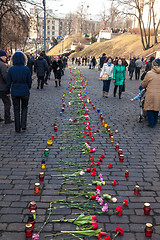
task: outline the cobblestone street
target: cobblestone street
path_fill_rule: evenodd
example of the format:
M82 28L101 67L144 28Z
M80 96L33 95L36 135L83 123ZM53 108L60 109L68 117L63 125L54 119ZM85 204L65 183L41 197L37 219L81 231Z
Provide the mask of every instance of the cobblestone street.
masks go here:
M66 163L66 173L68 173L67 164L73 172L78 170L78 164L87 161L85 156L79 155L78 149L70 151L62 150L63 146L63 133L72 130L66 129L64 124L68 117L65 113L60 117L62 105L62 97L64 92L68 86L71 76L69 69L66 69L62 81L62 86L55 88L52 74L48 85L42 90L37 90L37 83L34 79L31 91L28 114L28 127L26 132L22 133L15 133L14 128L14 124L6 125L0 122L0 230L0 240L25 240L25 225L27 222L29 211L28 206L31 201L36 201L38 207L34 233L38 233L48 215L48 209L51 202L69 197L61 194L59 190L77 188L72 183L68 184L62 184L62 180L51 176L52 174L56 175L64 173L59 167L59 162L64 167ZM129 206L123 209L123 216L113 215L107 215L98 216L98 226L108 233L112 238L115 234L114 230L118 225L124 229L124 235L115 238L119 240L145 240L149 239L160 240L160 128L160 121L154 129L147 128L147 121L143 120L140 124L138 120L140 110L138 101L130 102L130 99L137 95L139 90L140 81L126 79L126 90L122 95L122 99L113 97L113 89L114 85L112 81L109 94L109 98L102 98L102 82L98 80L99 74L97 70L90 70L86 67L79 67L86 77L88 82L87 89L87 95L95 105L103 114L105 122L109 124L111 129L114 131L118 128L118 133L114 134L115 140L114 144L110 143L109 136L101 132L96 133L94 145L96 149L93 157L98 158L101 154L105 154L105 158L101 170L103 177L106 182L117 181L117 186L107 184L103 187L103 191L116 197L120 203L126 198L129 202ZM52 223L52 220L56 220L65 216L67 218L73 218L77 216L75 213L81 213L82 211L70 208L62 208L58 209L54 209L48 222L40 234L40 240L51 239L51 237L45 238L44 236L63 230L75 230L74 226L67 223ZM45 178L41 185L40 193L34 194L34 185L38 180L39 172L41 172L41 162L44 150L47 146L47 139L54 134L55 138L53 142L53 146L49 146L50 153L46 163ZM152 238L145 237L144 229L146 223L152 223L154 228ZM115 144L118 142L123 151L125 161L121 163L115 150ZM91 117L96 120L96 128L102 129L101 122L98 113L92 110ZM143 209L145 203L151 203L151 212L149 216L145 215ZM58 130L55 134L52 125L58 116L61 122L57 122ZM135 184L140 186L140 194L136 196L134 193ZM124 177L125 169L129 169L129 178ZM3 105L0 101L0 112L3 113ZM107 167L110 162L113 166L112 170ZM64 236L60 236L55 239L62 239ZM78 201L85 200L82 196ZM79 144L85 140L80 139ZM68 138L68 144L72 144ZM92 237L89 239L98 239Z

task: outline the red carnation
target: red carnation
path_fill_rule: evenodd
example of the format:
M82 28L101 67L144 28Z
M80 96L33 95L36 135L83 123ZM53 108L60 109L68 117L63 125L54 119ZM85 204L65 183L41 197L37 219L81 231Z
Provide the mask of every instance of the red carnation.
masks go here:
M92 216L92 219L95 220L98 218L96 216Z
M101 164L98 160L97 163L99 167Z
M90 152L93 153L94 152L93 149L90 149Z
M88 126L88 129L91 130L91 128L92 127Z
M76 119L74 120L72 121L75 122L78 120Z
M117 185L117 182L115 180L112 182L113 186Z
M112 164L110 162L108 165L108 168L112 168Z
M88 139L85 143L89 144Z
M98 239L101 239L101 237L107 235L107 233L103 232L99 232L98 237Z
M109 236L103 238L106 240L111 240L111 237Z
M123 202L124 206L128 206L128 201L125 199Z
M91 139L91 141L94 141L95 140L94 135Z
M95 163L93 161L89 164L95 166Z
M101 186L99 185L97 185L96 190L98 190L98 188L101 192Z
M98 227L97 223L95 223L91 225L93 227L91 228L95 230L98 229Z
M117 206L116 209L118 215L121 216L122 214L122 207L121 206Z
M89 172L91 171L91 168L88 168L86 169L88 173Z
M83 139L84 138L87 136L83 135Z
M93 167L93 170L96 171L96 167Z
M124 230L120 227L119 226L115 228L115 232L118 234L123 235L124 234Z
M96 200L97 195L92 195L92 199L91 197L92 200Z
M102 153L101 158L105 158L105 155L103 154Z
M99 157L99 160L102 161L103 161L103 158Z
M92 156L89 158L93 161L94 161L94 157Z
M85 129L84 133L86 134L87 132Z
M93 170L91 175L94 176L96 175L96 171Z

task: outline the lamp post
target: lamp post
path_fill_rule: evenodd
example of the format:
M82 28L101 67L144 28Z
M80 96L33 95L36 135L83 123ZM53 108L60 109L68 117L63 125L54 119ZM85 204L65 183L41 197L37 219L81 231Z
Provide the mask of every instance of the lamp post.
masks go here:
M46 0L43 0L44 14L44 50L46 53Z

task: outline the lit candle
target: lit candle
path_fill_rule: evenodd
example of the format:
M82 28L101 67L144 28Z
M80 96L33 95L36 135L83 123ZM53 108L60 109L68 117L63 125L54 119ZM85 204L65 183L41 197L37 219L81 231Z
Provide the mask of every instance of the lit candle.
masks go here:
M150 213L151 208L150 207L150 203L144 203L144 213L145 215L149 215Z
M125 177L129 177L129 171L127 169L125 172Z
M35 210L36 211L37 210L37 206L35 201L31 201L29 207L30 211Z
M62 114L64 113L60 112L60 116L64 115Z
M152 224L150 223L146 223L145 232L145 236L150 237L152 236L153 231Z
M98 114L100 111L100 109L97 109Z
M33 229L32 228L32 224L26 224L25 229L25 230L26 237L31 237L32 235Z
M119 157L120 162L123 162L124 160L124 155L122 153Z
M138 195L140 190L138 185L136 185L134 189L134 194L137 195Z
M62 112L64 112L64 108L62 108Z
M35 185L34 189L35 193L39 193L40 189L40 183L35 183Z
M115 149L118 150L119 148L119 143L116 143L116 145Z
M114 141L114 137L112 135L110 138L110 142L113 143Z
M32 213L30 213L28 217L27 225L28 224L32 224L32 230L34 227L35 221Z
M36 218L36 211L35 210L31 210L31 214L33 214L34 221Z
M122 149L119 149L118 153L119 157L122 153Z
M57 126L54 126L54 130L56 133L58 129Z
M47 141L48 146L49 145L52 145L53 142L51 138L50 137Z
M42 159L41 164L41 169L45 169L46 168L46 164L44 159Z

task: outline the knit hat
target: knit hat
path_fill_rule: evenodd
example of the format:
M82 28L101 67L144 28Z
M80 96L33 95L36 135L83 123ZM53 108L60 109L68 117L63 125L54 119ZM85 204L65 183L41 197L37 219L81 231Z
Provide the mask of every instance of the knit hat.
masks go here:
M0 57L5 56L7 57L7 55L5 51L4 50L0 50Z
M160 66L160 59L158 58L156 59L152 62L153 66Z

